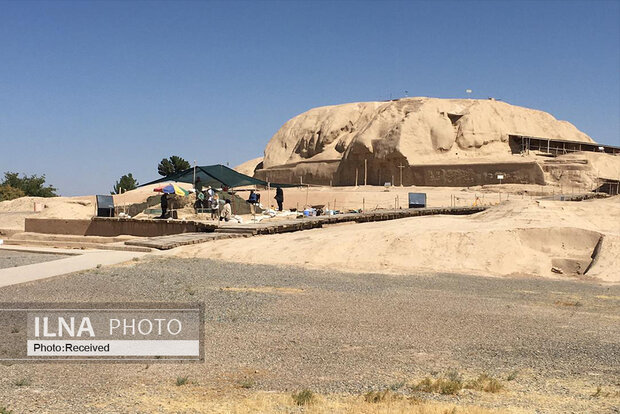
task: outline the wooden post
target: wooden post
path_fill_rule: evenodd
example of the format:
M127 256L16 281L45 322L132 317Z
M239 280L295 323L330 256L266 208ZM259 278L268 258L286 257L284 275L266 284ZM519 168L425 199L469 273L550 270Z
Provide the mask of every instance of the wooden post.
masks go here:
M267 186L268 198L268 203L270 210L273 207L270 195L270 184L271 183L267 182Z
M358 168L356 168L355 173L355 185L357 188L358 184Z
M367 184L367 159L365 159L364 162L364 186L368 185Z
M194 160L193 177L193 185L195 189L196 179L196 160Z
M363 207L362 211L365 212L366 211L365 208L365 198L363 198Z
M404 165L402 165L402 161L401 163L398 167L400 171L400 185L402 188L403 184L403 171Z

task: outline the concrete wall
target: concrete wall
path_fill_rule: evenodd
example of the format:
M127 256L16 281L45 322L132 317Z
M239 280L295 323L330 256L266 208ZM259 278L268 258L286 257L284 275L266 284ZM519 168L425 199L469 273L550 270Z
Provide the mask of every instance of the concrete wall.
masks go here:
M95 217L91 220L76 220L37 218L25 218L25 231L38 233L92 236L105 236L109 237L123 235L130 235L144 237L150 237L193 232L215 231L215 225L189 221L163 220L142 220L115 218L105 218Z

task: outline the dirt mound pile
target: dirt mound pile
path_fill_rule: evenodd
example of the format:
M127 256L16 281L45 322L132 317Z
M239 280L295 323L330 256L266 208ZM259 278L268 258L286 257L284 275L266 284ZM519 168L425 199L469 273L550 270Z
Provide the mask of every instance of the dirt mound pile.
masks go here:
M530 159L514 156L509 144L509 135L524 135L592 143L592 139L568 122L558 120L548 113L493 100L441 99L433 98L408 98L386 102L366 102L314 108L289 120L272 138L266 146L262 169L257 171L257 176L263 178L269 176L271 181L292 182L305 182L319 184L353 185L356 180L361 183L366 179L369 184L381 185L385 182L399 181L401 169L406 167L403 179L405 184L428 185L433 183L420 183L416 175L451 174L444 171L413 171L408 167L440 164L511 163L535 163ZM533 182L543 180L539 167L520 176L515 182ZM481 175L480 171L462 171L462 175ZM468 185L454 182L450 185ZM364 178L364 168L368 171Z
M511 200L472 216L433 216L333 227L317 230L245 239L226 240L210 246L201 245L185 248L177 254L188 257L206 257L252 263L304 266L329 270L336 269L357 272L374 272L403 274L447 272L475 274L489 276L520 276L531 275L552 278L596 278L607 282L620 283L617 268L620 264L620 228L616 223L620 222L620 197L614 197L609 199L578 202ZM590 269L586 272L599 243L598 254Z
M256 170L262 167L263 157L258 157L253 159L252 159L241 164L233 168L238 172L249 176L253 176Z
M54 197L50 198L34 197L23 197L13 200L0 202L0 229L24 229L25 217L87 219L95 215L95 208L96 202L94 196L85 196L83 197Z

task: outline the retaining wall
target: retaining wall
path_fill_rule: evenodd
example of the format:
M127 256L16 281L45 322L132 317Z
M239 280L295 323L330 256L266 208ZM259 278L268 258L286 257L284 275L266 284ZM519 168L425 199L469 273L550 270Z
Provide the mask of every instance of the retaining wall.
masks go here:
M150 237L193 232L211 232L215 230L215 225L191 221L169 220L139 220L123 218L107 218L95 217L91 219L65 219L43 218L25 218L25 231L37 233L109 237L123 235L128 235L144 237Z
M540 165L534 162L473 163L469 164L447 164L409 165L402 159L382 159L368 158L367 163L367 185L382 186L388 181L395 185L401 185L400 176L401 172L398 166L404 165L402 175L403 185L432 186L453 186L462 187L478 185L499 184L496 173L503 173L504 177L501 183L532 184L545 185L544 174ZM263 180L268 179L272 182L291 184L299 184L301 176L304 184L347 186L352 186L356 184L356 170L358 185L364 185L364 159L347 159L340 162L318 163L302 163L280 166L269 169L257 170L255 176Z

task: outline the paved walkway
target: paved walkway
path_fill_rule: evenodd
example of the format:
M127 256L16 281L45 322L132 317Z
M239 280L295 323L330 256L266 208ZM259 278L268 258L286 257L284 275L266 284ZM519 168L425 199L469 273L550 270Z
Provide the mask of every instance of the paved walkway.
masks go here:
M23 252L64 254L68 257L56 260L16 267L0 269L0 287L28 282L95 268L99 265L103 266L116 264L131 260L136 257L140 257L148 253L136 252L91 250L83 251L49 248L42 248L15 246L0 246L0 250L11 250Z

